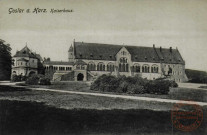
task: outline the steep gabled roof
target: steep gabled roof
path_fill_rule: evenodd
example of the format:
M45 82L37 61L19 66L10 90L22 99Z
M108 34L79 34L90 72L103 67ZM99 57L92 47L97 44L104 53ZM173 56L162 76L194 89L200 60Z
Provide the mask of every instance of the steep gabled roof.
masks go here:
M22 50L15 52L17 53L13 56L16 57L25 57L36 58L35 54L32 52L30 50L26 45Z
M115 61L116 59L116 55L120 50L123 46L124 47L128 50L131 55L131 58L133 62L151 62L158 63L156 62L173 63L177 63L184 64L184 61L181 56L178 50L173 48L171 53L170 49L163 48L161 53L160 50L158 48L152 47L131 46L130 46L107 44L92 43L78 42L74 42L74 54L76 59L101 60Z
M16 52L16 54L12 57L26 57L40 59L38 60L43 61L42 56L41 58L40 54L37 54L31 51L27 46L27 45L21 50Z

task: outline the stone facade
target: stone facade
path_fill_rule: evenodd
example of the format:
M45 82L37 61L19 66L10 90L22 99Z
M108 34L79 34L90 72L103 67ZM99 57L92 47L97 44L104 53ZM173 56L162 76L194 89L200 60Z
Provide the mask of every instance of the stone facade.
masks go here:
M97 78L99 76L105 74L109 74L117 76L118 75L133 76L138 75L144 78L151 80L163 77L167 77L178 82L184 82L188 80L185 74L185 62L182 58L177 48L176 49L168 48L170 49L162 48L156 48L154 44L153 47L146 47L130 46L116 45L102 44L92 43L74 42L70 47L68 53L68 63L62 63L61 66L56 64L49 63L45 64L46 69L52 68L56 71L53 77L54 81L57 77L58 73L60 78L62 74L66 74L73 71L74 79L76 81L81 81L79 80L85 81ZM60 70L60 67L64 67L64 70ZM70 67L69 71L65 68Z

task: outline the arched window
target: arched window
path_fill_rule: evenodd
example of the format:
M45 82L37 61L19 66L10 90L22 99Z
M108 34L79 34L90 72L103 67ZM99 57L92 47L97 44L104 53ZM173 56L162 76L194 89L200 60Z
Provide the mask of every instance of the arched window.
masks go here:
M120 57L119 63L120 61L119 67L119 71L122 72L128 72L129 71L129 67L127 58L123 57L121 59Z
M88 70L91 71L95 71L96 70L96 66L93 62L89 62L88 65Z
M133 72L138 72L139 74L140 70L140 65L138 64L134 64L133 68Z
M149 65L145 64L142 66L142 72L147 73L149 73Z
M111 71L110 72L114 71L114 64L112 63L108 63L107 66L107 71Z
M156 64L152 65L151 70L152 73L158 73L158 68L159 70L158 65L154 65Z
M98 71L105 71L105 66L103 62L99 62L101 63L98 63L97 68Z

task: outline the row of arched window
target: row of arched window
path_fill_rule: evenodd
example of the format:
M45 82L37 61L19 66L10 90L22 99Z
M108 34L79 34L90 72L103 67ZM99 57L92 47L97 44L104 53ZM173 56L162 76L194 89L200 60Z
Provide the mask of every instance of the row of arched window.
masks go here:
M139 72L137 73L141 72L141 66L139 64L135 64L132 68L132 72ZM142 72L147 73L149 73L150 71L150 66L146 64L145 63L142 67ZM157 65L152 65L151 67L151 73L158 73L159 69Z
M67 70L72 70L72 67L64 67L50 66L46 66L45 69L48 70L62 70L60 71Z
M96 65L92 62L91 61L88 65L88 70L91 71L97 71L95 70L100 71L112 71L110 72L114 71L115 66L114 65L113 63L108 63L106 67L105 64L102 62L98 63L97 68Z
M91 71L109 71L113 72L115 69L115 67L113 63L108 63L106 67L105 64L102 62L98 63L97 67L93 62L90 62L88 65L88 70ZM158 73L159 70L158 65L152 65L150 69L150 66L147 64L143 64L145 65L141 66L138 64L134 64L136 65L132 66L132 72L136 72L138 73L142 71L142 72L147 73L151 72L152 73ZM129 72L129 64L122 62L124 63L120 63L119 66L119 72Z

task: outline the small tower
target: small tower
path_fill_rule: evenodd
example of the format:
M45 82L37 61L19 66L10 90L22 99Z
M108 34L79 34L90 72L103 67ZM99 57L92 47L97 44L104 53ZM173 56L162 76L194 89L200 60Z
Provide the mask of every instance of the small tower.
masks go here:
M72 44L71 45L68 51L68 61L70 62L74 62L74 50Z

